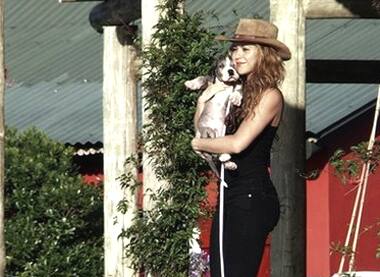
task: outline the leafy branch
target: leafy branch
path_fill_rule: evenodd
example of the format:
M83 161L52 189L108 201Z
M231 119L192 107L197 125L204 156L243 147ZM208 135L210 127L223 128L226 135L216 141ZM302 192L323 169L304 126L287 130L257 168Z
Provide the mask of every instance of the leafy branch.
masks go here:
M380 158L380 142L376 141L372 150L367 150L368 142L360 142L359 144L351 146L350 149L352 152L352 158L347 158L344 150L340 149L336 150L332 156L329 160L329 162L335 170L335 175L340 179L343 184L347 184L350 180L351 181L357 182L362 167L365 163L369 162L370 169L370 173L374 173L379 164Z
M165 180L166 185L150 196L155 200L155 207L149 211L138 209L131 226L122 232L121 236L128 238L130 242L126 247L126 253L131 259L131 265L136 271L142 270L155 276L175 277L188 276L189 266L189 240L193 235L198 219L209 211L202 209L202 202L205 197L204 185L208 183L208 176L202 173L206 172L208 168L192 151L190 143L193 136L193 115L195 111L197 93L185 90L184 82L197 76L207 74L216 54L220 50L214 41L214 35L202 26L203 20L200 13L191 16L178 10L181 0L165 0L159 7L161 15L152 39L151 45L142 51L143 66L147 75L143 85L147 92L145 97L147 105L144 109L149 109L149 124L143 126L143 136L144 154L149 156L158 180ZM120 178L121 185L126 189L134 190L142 184L134 178L133 172L126 171ZM136 168L136 158L130 158L127 162L127 168ZM120 211L125 212L129 206L128 201L122 201L119 206Z

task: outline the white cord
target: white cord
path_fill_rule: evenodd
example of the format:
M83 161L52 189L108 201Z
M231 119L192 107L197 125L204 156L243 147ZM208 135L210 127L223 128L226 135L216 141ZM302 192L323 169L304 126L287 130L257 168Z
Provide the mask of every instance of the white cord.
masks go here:
M223 162L221 166L221 170L220 179L221 177L219 196L219 247L220 263L221 277L224 277L224 265L223 244L223 238L224 208L224 188L226 184L224 180L224 166Z
M349 267L348 272L352 272L355 262L356 254L356 250L361 222L362 213L363 213L364 200L367 188L369 171L370 166L370 162L366 162L362 167L361 176L359 184L357 185L358 189L355 199L353 208L351 218L347 232L344 247L345 249L349 248L352 232L352 230L355 226L355 231L353 235L353 240L351 244L351 256L349 262ZM375 141L375 137L377 126L380 109L380 86L379 86L376 105L374 118L368 146L367 150L371 152ZM338 272L340 275L343 271L345 260L347 254L343 254L341 258ZM354 225L354 221L356 218L356 225ZM359 211L356 210L359 206Z
M224 265L223 244L223 240L224 218L224 188L228 186L224 179L224 165L222 162L221 166L220 177L219 199L219 249L220 263L221 277L225 277L224 270ZM227 104L226 111L226 117L229 113L230 107L231 104L229 99ZM222 134L225 135L226 131L226 125L224 125Z

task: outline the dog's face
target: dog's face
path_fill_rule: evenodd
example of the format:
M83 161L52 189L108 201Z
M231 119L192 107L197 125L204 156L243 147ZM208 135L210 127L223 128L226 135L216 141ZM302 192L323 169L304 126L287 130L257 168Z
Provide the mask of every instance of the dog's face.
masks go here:
M215 75L216 79L217 79L222 82L227 83L233 83L239 80L239 75L233 66L231 58L229 55L220 58L216 60Z

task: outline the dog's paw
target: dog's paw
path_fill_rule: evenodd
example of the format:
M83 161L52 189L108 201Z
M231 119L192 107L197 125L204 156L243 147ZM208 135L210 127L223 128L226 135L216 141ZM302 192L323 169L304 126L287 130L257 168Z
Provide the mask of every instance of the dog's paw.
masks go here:
M225 162L226 162L231 159L231 158L230 154L228 154L224 153L225 154L221 154L219 157L219 160L224 163Z
M203 76L200 76L192 80L185 81L184 85L189 89L192 90L196 90L200 89L207 84L207 77Z
M197 82L191 81L186 81L184 84L186 87L187 88L191 90L195 90L199 89L199 88L196 83Z
M232 92L232 93L229 98L232 104L236 106L240 106L241 105L242 97L241 93L237 91L236 91Z
M225 169L232 170L236 170L237 168L237 167L236 163L235 163L231 161L228 161L224 163L224 165Z
M200 131L200 137L203 138L213 138L217 137L218 131L219 130L208 127L203 127Z

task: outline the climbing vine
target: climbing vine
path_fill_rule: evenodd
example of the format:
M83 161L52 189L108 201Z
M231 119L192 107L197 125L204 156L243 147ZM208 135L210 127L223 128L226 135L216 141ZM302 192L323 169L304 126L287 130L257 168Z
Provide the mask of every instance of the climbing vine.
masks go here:
M370 169L370 173L374 173L377 168L379 164L380 158L380 143L376 141L372 150L367 150L368 142L361 142L356 145L351 146L350 149L352 152L352 158L345 158L346 152L341 149L337 149L330 158L329 162L335 170L335 174L340 180L343 184L347 184L349 182L358 182L360 171L362 167L365 163L369 162Z
M378 167L380 162L380 141L375 141L371 150L368 150L368 141L364 141L350 147L352 154L348 158L345 151L341 149L337 149L330 158L329 161L330 165L334 168L334 173L344 185L349 183L357 185L360 183L360 176L363 169L363 165L368 164L370 174L374 174ZM345 256L350 256L355 254L355 253L350 245L346 246L339 242L331 242L330 251L339 253ZM370 226L365 226L361 232L361 234L375 228L378 229L380 225L380 221L378 220ZM380 244L376 250L376 257L380 258ZM376 231L378 235L380 235L380 231Z
M148 154L152 161L156 176L160 180L165 180L165 187L160 188L152 197L155 201L155 207L150 211L138 210L132 225L121 234L131 242L126 247L126 253L132 262L134 268L157 276L174 277L187 276L189 268L189 240L192 236L198 220L203 212L200 204L205 198L204 186L207 182L207 177L203 174L208 168L191 149L191 140L194 135L193 126L193 115L195 111L197 93L186 90L184 82L197 76L207 74L216 55L220 50L214 39L214 34L202 26L203 20L202 14L198 13L193 15L177 10L182 0L165 0L159 7L161 16L157 25L152 45L142 50L143 66L147 73L147 77L143 84L146 91L146 102L150 112L149 118L150 124L143 126L143 135L144 153ZM124 188L135 189L140 183L133 180L133 174L126 172L120 179ZM124 211L128 203L122 202L119 209ZM128 159L129 164L137 159Z

